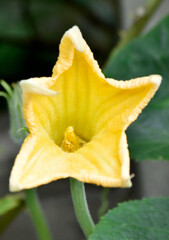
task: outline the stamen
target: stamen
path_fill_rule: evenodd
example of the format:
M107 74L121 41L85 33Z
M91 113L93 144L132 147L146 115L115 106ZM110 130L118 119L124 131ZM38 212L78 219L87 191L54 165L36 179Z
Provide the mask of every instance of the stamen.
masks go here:
M75 151L77 150L85 144L86 142L79 137L74 133L74 130L72 126L69 126L66 130L64 134L64 138L61 144L61 146L62 150L66 152L70 152L70 153Z

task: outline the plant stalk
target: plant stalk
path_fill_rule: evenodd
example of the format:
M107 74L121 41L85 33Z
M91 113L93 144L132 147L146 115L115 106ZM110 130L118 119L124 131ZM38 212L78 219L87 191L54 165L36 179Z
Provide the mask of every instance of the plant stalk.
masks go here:
M101 205L98 211L98 215L99 219L105 214L108 209L109 205L108 197L109 191L111 189L107 188L103 188L101 194Z
M146 25L147 23L150 19L159 6L162 2L164 0L151 0L151 1L148 5L143 8L145 12L144 14L136 19L133 24L127 32L124 37L125 38L122 38L118 45L118 47L120 47L131 41L133 39L139 35Z
M41 208L40 203L38 198L37 193L35 189L27 189L29 190L25 190L25 194L26 202L28 208L33 222L37 232L38 236L40 240L51 240L52 238L48 228L48 226Z
M95 226L91 216L89 210L87 202L86 197L84 186L84 183L77 181L76 179L70 178L70 180L71 190L73 203L76 216L81 228L83 231L86 237L88 238L89 236L93 231Z
M112 50L109 57L108 58L104 66L104 69L106 69L108 62L109 64L109 59L124 46L139 35L142 31L148 22L151 18L154 13L158 8L159 6L163 1L164 0L149 0L148 4L143 8L144 12L145 13L141 16L135 16L137 17L133 24L129 29L121 38L121 39L117 45Z

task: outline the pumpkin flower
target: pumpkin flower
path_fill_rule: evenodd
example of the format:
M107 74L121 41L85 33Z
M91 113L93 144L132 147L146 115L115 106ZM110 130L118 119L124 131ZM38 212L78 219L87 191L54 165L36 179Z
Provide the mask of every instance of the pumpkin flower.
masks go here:
M125 131L130 124L135 120L153 96L161 83L161 76L155 75L133 79L128 81L118 81L113 79L105 78L93 56L92 52L84 40L78 27L75 26L65 33L61 41L59 57L57 62L53 69L53 73L51 77L32 78L27 80L22 80L20 84L22 89L23 97L23 112L26 123L30 133L26 138L16 159L10 177L10 191L16 191L31 188L56 180L71 177L83 182L90 183L107 187L130 187L131 183L129 154L127 144Z

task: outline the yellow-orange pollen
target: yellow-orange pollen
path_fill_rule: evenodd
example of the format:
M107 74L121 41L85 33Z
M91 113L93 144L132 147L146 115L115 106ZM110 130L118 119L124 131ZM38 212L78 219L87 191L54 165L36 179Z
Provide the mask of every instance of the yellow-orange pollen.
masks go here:
M77 150L85 144L86 142L79 137L74 133L74 130L72 126L69 126L66 130L64 134L64 138L62 142L61 141L61 146L62 150L66 152L70 152L70 153L75 151Z

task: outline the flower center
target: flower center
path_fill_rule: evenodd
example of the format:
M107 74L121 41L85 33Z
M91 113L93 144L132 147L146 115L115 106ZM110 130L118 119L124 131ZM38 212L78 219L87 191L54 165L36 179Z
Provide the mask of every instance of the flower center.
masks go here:
M74 130L72 126L69 126L66 130L64 134L64 138L62 142L61 143L61 147L63 151L68 152L70 153L75 151L79 149L81 147L87 142L85 141L79 137L74 133Z

